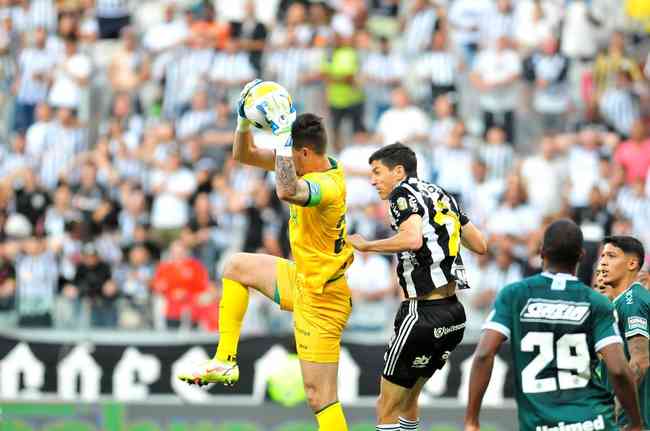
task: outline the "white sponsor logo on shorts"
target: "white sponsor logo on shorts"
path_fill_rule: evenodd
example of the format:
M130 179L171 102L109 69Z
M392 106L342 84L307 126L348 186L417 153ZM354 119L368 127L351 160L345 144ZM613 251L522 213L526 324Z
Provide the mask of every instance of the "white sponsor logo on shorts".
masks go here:
M428 356L422 355L424 356L416 357L413 362L412 367L413 368L424 368L429 364L431 357L432 356Z
M537 426L535 431L592 431L605 430L605 422L603 417L604 416L600 415L592 420L588 420L583 422L579 422L571 423L560 422L556 425L552 426Z
M466 324L464 323L446 327L442 327L434 328L434 337L436 338L440 338L448 334L464 328Z

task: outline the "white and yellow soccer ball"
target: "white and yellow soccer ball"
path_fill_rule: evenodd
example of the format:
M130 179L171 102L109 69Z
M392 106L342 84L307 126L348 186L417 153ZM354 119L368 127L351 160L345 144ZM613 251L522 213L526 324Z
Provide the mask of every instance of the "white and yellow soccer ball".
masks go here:
M272 133L276 135L287 132L291 130L291 126L296 117L296 113L291 96L285 88L276 82L270 81L261 81L257 82L253 82L247 93L242 101L241 114L252 123L255 127Z

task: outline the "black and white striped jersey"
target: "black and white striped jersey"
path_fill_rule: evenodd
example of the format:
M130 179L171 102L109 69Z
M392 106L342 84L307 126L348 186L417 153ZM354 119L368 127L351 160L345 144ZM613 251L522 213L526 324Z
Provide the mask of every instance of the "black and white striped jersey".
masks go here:
M402 223L412 215L416 214L423 218L423 243L418 251L406 251L398 253L398 264L397 271L400 285L406 298L414 298L430 293L436 288L442 287L455 280L458 288L468 288L465 272L460 254L460 245L461 227L468 223L469 219L460 209L455 199L440 187L410 176L396 186L389 198L391 226L396 232Z

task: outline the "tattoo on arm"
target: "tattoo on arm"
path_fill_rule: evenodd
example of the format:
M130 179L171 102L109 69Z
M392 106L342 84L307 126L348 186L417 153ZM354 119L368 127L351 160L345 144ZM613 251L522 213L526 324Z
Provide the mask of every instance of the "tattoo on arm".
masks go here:
M650 351L649 340L643 336L634 336L628 340L628 347L631 359L629 364L632 371L638 384L645 375L650 365Z
M295 168L294 162L292 157L275 156L276 190L280 199L299 205L306 205L309 198L309 189L306 182L298 179Z
M279 194L286 196L293 196L296 194L298 182L293 159L292 157L276 156L275 164L276 170L276 181Z

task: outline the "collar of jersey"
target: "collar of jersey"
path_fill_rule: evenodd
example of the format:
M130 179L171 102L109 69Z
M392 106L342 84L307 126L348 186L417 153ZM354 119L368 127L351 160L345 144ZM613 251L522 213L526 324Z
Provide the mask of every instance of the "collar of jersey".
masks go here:
M635 281L626 289L618 295L617 296L617 297L612 300L612 303L616 303L619 299L629 291L636 285L638 284L642 286L643 287L639 282Z
M579 279L574 275L567 273L555 273L555 274L545 271L540 274L548 278L554 279L558 277L561 277L568 281L575 281Z

